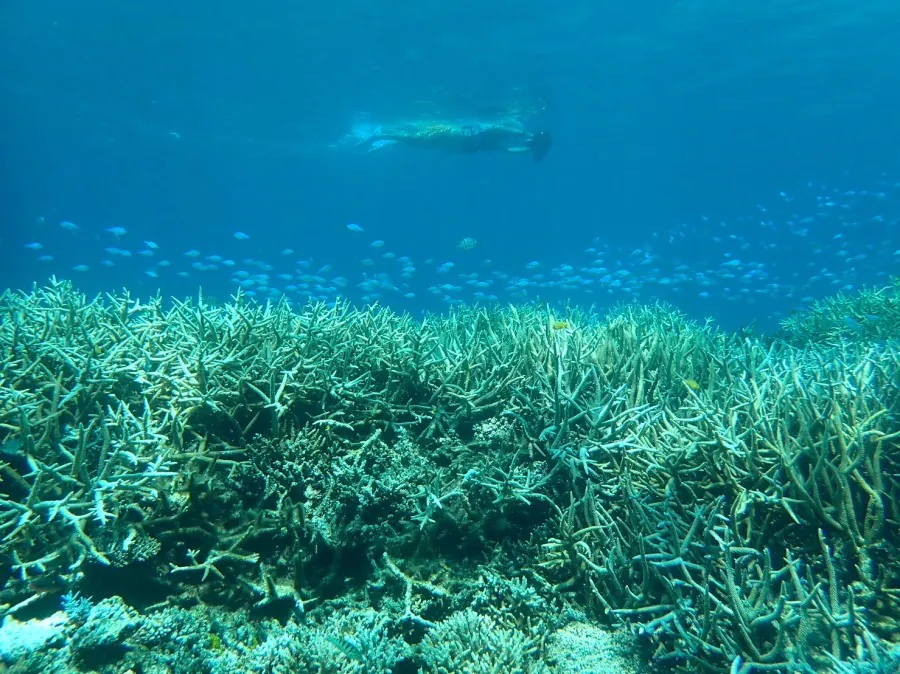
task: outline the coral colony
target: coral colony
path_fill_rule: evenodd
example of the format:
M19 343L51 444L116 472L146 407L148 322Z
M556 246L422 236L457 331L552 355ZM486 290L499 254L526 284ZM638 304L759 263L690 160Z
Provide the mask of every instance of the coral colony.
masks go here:
M229 303L138 301L124 294L88 299L64 281L0 296L0 548L2 552L0 660L16 672L335 672L525 672L897 672L900 631L900 299L897 285L838 295L786 320L777 338L728 333L691 322L665 305L624 305L603 316L578 310L553 315L543 306L463 308L421 320L380 308L357 309L343 303L257 303L238 292Z

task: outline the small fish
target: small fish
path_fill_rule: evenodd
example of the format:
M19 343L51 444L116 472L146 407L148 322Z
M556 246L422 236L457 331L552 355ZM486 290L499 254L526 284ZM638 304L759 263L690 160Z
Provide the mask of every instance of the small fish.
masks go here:
M127 230L123 227L119 226L114 226L106 229L106 231L115 236L117 239L126 234Z
M12 438L0 444L0 454L5 454L11 456L21 456L20 451L24 445L22 441L16 438Z
M234 238L238 239L239 240L249 240L251 237L245 233L238 231L237 230L234 234Z
M569 322L565 320L556 320L551 323L551 328L556 331L561 330L567 330L570 326Z
M52 261L55 258L51 255L43 255L38 258L39 261L46 262Z
M379 239L379 240L372 241L369 245L369 247L374 248L380 248L384 246L385 242L384 241Z
M845 316L844 320L847 327L854 332L859 333L863 332L863 327L854 317L847 315L849 316Z
M697 391L701 388L699 384L695 379L691 378L686 378L683 383L686 387L693 391Z
M88 265L82 264L78 264L80 265L75 265L73 268L74 271L83 272L87 272L89 269Z
M184 255L190 258L196 258L200 256L201 254L198 250L194 249L192 249L185 252Z
M149 269L144 272L148 277L153 278L158 278L158 274L155 270Z
M28 582L28 589L37 595L53 595L61 593L69 587L68 583L63 577L53 573L47 573L43 575L31 578Z
M158 244L152 241L146 240L144 242L148 249L155 250L159 248Z
M474 248L477 244L477 240L473 238L469 237L465 237L457 244L457 248L464 250L470 250Z
M288 256L293 254L294 250L290 248L286 248L282 250L280 254L284 256Z
M352 223L347 225L347 229L352 232L364 232L364 228L357 224Z
M27 249L38 251L36 250L41 250L43 247L42 243L36 242L32 242L24 245L24 247L29 248Z
M60 221L60 227L65 230L70 231L76 231L80 229L80 227L74 223L69 221Z

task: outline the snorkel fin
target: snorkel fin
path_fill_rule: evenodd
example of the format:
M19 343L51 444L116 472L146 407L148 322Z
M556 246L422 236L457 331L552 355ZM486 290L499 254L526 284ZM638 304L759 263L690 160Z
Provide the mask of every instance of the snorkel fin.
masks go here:
M530 139L528 143L532 156L535 161L541 161L546 155L553 143L552 135L545 131L541 131L534 134Z

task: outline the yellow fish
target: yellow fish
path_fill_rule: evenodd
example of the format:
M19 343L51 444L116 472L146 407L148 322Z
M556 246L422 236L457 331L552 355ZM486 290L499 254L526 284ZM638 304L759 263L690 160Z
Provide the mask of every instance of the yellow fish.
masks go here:
M699 384L696 380L692 378L684 379L684 384L690 389L697 392L701 388Z

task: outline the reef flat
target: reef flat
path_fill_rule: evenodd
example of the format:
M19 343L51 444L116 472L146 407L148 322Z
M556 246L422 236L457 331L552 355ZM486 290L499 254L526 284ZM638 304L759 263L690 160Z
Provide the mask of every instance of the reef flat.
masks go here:
M832 298L786 321L778 338L727 332L688 321L670 307L625 305L603 315L575 309L559 316L537 307L465 308L420 320L385 309L320 304L256 303L238 294L226 304L133 299L126 293L89 299L63 281L27 293L5 292L0 299L0 615L0 660L13 672L549 672L891 672L900 661L898 522L900 518L900 313L895 286Z

